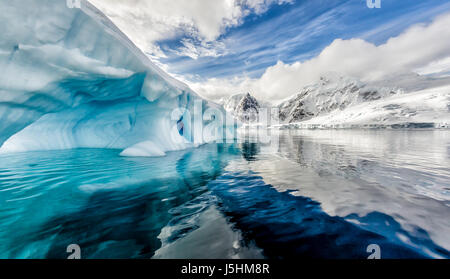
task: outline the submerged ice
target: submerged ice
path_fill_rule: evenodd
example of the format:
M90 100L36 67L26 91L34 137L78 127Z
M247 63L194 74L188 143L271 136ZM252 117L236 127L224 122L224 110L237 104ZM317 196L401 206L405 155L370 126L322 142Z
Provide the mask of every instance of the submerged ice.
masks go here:
M172 114L174 108L192 109L195 101L201 101L204 109L215 105L202 100L185 85L169 76L156 66L119 30L98 10L86 1L81 1L81 8L69 8L63 0L26 0L0 3L0 33L2 38L0 42L0 125L0 152L17 152L35 150L50 150L74 148L109 148L128 149L123 155L163 155L166 151L187 148L193 140L192 135L173 128L179 124ZM183 121L184 130L190 130L190 121Z

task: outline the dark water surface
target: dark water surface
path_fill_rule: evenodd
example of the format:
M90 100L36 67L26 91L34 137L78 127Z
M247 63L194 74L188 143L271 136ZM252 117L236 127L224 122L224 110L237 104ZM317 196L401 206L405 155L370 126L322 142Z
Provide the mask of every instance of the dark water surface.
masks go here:
M368 258L367 245L378 244L383 258L450 258L450 131L441 130L315 131L281 131L279 140L271 144L245 143L203 145L199 148L170 153L164 158L127 158L119 156L120 150L85 149L7 154L0 155L0 258L66 258L68 244L79 244L83 258L275 258L301 257L324 258Z

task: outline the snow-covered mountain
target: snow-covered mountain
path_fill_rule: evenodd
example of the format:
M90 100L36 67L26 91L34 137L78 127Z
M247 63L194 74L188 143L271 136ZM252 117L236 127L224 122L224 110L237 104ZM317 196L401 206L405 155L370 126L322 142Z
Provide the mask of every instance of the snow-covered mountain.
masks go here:
M279 115L282 126L302 128L351 128L374 127L447 127L450 123L450 92L449 87L442 84L450 84L448 80L432 80L419 76L409 76L403 80L396 83L403 87L385 86L378 84L366 84L354 79L334 74L321 77L316 84L303 88L296 96L279 104ZM392 81L388 81L384 84L396 84Z
M257 101L255 97L254 97L249 93L244 94L237 94L232 96L227 99L222 99L220 103L221 103L226 111L230 113L236 118L242 122L246 123L258 121L258 114L261 108L260 102Z
M360 103L342 110L336 110L330 113L317 116L308 120L288 124L287 126L295 128L396 128L450 128L450 86L447 85L403 94L394 95L390 97L368 102Z
M437 79L412 74L395 80L387 80L382 83L365 83L355 79L330 72L320 78L317 82L303 88L293 97L275 104L269 104L260 101L248 93L234 95L219 102L226 110L242 123L255 124L261 125L261 115L257 116L266 108L278 108L278 119L271 120L269 126L289 128L450 128L450 79L443 78Z
M372 87L354 79L333 74L329 74L320 78L318 82L310 86L304 87L297 95L290 99L279 104L281 122L290 123L308 120L321 115L336 111L341 111L354 105L381 99L397 94L401 94L403 90L395 88L378 87Z
M239 103L245 95L246 94L236 94L229 97L225 97L220 99L218 102L221 106L222 105L227 112L234 112Z
M155 65L101 12L87 1L80 0L80 8L68 6L65 0L22 0L18 1L0 1L0 33L2 38L0 42L0 143L0 152L12 152L36 150L48 150L87 147L92 148L111 148L124 149L123 155L140 156L162 155L167 151L181 149L202 141L202 137L194 139L189 129L191 124L180 109L174 117L177 108L193 110L194 102L201 101L205 107L221 107L204 101L184 84L171 77Z

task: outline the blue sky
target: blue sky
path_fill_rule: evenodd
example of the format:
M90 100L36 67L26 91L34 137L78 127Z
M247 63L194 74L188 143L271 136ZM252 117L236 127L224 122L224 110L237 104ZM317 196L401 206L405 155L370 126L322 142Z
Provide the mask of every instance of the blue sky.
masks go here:
M450 74L450 0L381 0L381 8L369 9L365 0L147 0L90 0L98 7L142 50L159 66L187 84L205 98L216 100L233 94L249 92L266 100L288 97L327 72L335 72L367 82L394 80L396 75L421 74L441 75Z
M323 48L327 46L337 38L347 39L360 38L377 45L385 42L391 37L396 36L414 23L431 21L435 16L444 12L450 10L450 2L441 0L416 1L392 0L382 0L382 7L378 9L368 9L365 0L297 0L293 3L288 3L281 5L271 5L268 11L261 15L251 14L244 18L243 24L239 26L228 28L216 41L221 43L223 54L215 57L208 56L193 58L180 54L178 50L182 47L182 40L190 37L184 34L178 38L157 42L168 58L160 58L160 62L168 65L171 73L182 75L190 80L201 80L215 77L220 78L244 75L251 77L258 77L270 66L276 64L278 60L288 63L307 60L319 54ZM197 40L191 40L198 45L202 43Z

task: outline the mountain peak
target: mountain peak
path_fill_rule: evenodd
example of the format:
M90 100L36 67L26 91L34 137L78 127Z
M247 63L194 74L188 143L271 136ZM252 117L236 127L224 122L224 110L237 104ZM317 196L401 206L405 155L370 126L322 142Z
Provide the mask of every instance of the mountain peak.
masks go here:
M234 95L225 100L223 105L226 110L235 116L235 117L244 122L251 122L257 120L257 115L259 112L261 106L257 99L248 92L247 93Z
M385 87L376 87L370 86L352 78L333 73L328 74L320 77L315 84L302 88L299 93L292 98L284 102L279 105L280 111L280 120L286 122L297 122L310 119L317 116L340 110L344 110L348 107L365 102L368 102L388 97L399 92L397 90Z

